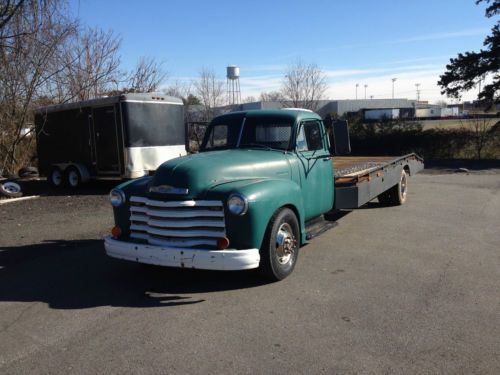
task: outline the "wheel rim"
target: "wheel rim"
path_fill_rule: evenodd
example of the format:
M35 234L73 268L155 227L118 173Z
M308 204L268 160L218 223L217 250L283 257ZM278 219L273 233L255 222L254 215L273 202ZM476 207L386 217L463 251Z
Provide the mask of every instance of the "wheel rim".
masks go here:
M293 262L295 251L296 253L296 241L291 226L287 223L282 223L279 228L276 237L276 257L278 262L283 265Z
M79 181L79 177L76 171L72 170L71 170L68 175L68 181L70 185L70 186L75 187L77 186Z
M55 170L52 172L51 179L52 181L55 186L57 186L61 185L62 181L62 175L60 171L59 170Z
M401 195L404 199L406 197L407 191L407 180L406 173L403 173L401 180L400 189Z
M3 188L6 189L4 190L10 193L17 193L21 191L21 189L19 185L15 183L11 182L8 182L3 184Z

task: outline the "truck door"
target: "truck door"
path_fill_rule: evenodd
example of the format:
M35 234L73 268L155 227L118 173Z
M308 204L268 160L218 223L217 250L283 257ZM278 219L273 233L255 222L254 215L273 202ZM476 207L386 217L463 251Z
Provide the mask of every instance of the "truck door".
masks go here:
M115 112L113 105L104 107L94 108L92 113L94 133L95 151L96 163L98 174L109 174L113 175L120 174L120 168L118 142L117 131L117 126Z
M304 200L305 218L307 220L330 210L333 205L333 173L331 159L328 149L328 145L321 122L317 120L308 120L301 123L297 132L296 147L297 153L299 160L299 171Z

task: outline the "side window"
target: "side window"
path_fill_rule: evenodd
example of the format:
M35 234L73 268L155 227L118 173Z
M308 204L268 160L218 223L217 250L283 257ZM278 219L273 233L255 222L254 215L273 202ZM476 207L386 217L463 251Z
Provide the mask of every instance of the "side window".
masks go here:
M323 149L323 145L320 126L319 122L315 121L309 121L301 124L300 130L297 136L297 151L312 151L319 150Z

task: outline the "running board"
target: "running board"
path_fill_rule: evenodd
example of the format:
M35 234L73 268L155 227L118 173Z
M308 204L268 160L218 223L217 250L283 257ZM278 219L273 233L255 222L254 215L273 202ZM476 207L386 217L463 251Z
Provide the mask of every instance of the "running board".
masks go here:
M325 219L323 215L318 217L310 220L306 223L306 240L310 240L322 234L328 230L338 225L337 221L330 221Z

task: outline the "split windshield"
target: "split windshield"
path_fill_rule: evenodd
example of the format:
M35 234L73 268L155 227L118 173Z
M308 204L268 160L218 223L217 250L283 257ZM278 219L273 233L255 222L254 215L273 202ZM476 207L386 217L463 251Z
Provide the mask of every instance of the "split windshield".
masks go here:
M260 148L284 150L289 150L292 133L293 122L276 117L252 118L240 118L228 118L213 124L209 128L204 140L201 151L209 151L218 149L239 148Z

